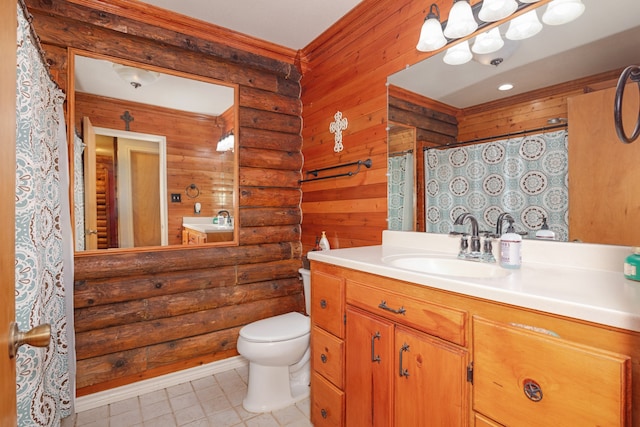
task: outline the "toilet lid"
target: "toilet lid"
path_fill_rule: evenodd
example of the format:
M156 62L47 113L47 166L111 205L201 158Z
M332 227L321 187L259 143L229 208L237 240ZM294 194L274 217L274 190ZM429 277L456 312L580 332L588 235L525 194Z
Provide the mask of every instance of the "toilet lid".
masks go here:
M288 313L268 318L254 322L243 327L240 331L240 336L247 340L255 342L275 342L293 339L310 333L310 318L297 312Z

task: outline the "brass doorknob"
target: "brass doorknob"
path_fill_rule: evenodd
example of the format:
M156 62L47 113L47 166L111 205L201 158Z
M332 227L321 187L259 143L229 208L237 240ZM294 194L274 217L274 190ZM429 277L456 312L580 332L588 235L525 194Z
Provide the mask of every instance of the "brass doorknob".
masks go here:
M16 322L12 322L10 326L9 347L9 354L10 358L14 358L16 356L18 348L24 344L26 344L37 347L46 347L49 345L51 337L51 328L50 324L45 324L39 325L26 332L22 332L20 331Z

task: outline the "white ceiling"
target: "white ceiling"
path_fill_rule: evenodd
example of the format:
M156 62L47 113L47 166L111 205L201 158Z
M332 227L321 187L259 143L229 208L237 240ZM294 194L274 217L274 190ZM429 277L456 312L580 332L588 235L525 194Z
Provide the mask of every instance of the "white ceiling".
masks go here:
M141 0L147 3L261 39L273 43L296 50L302 49L358 4L362 0Z
M442 60L444 52L425 60L389 77L389 83L459 108L463 108L588 76L634 64L640 64L640 0L582 0L586 7L585 11L576 21L560 26L544 26L541 32L529 39L521 41L514 54L496 67L472 61L466 64L454 66L445 64ZM497 90L498 85L508 82L516 85L512 91L502 92ZM506 30L506 24L500 28L503 35ZM542 6L540 10L544 11L547 6Z
M296 50L303 48L330 27L362 0L232 0L144 0L143 2L211 23L273 43ZM185 111L213 115L219 115L233 104L233 88L181 78L167 74L161 74L159 79L153 83L134 88L118 77L109 61L77 57L75 67L75 86L77 91Z
M391 76L388 82L433 99L461 108L598 73L640 62L640 0L583 0L587 10L576 21L562 26L544 26L541 33L520 43L514 55L497 67L471 62L462 66L448 66L441 61L444 52ZM362 0L233 0L142 0L142 1L296 50L305 47L359 3ZM210 105L215 96L202 96L203 89L197 89L199 95L195 97L185 96L188 89L184 88L176 92L182 96L164 96L165 99L186 99L187 107L173 107L215 115L228 104L225 100L222 105ZM162 87L172 79L162 77L157 83L136 90L126 87L122 88L137 97L146 92L170 93ZM500 93L494 88L506 81L516 84L515 90ZM103 71L89 71L88 75L103 79L113 74L105 68ZM112 97L118 83L114 81L113 86L102 90L103 95ZM189 98L209 103L192 108L195 104ZM89 88L90 82L77 83L79 89ZM414 32L417 40L419 28L406 30ZM606 39L610 34L617 34L622 37ZM598 41L600 49L596 51L593 42ZM158 103L145 100L137 102Z
M234 102L234 88L160 73L158 78L155 82L135 88L120 78L114 69L112 61L76 56L75 61L75 87L76 91L102 96L183 111L218 116L232 106Z

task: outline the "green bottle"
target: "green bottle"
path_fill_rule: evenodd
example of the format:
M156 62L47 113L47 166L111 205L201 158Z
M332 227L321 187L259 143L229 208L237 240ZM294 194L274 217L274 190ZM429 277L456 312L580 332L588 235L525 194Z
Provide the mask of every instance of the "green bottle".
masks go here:
M624 276L628 279L640 281L640 247L633 247L633 253L626 257L624 264Z

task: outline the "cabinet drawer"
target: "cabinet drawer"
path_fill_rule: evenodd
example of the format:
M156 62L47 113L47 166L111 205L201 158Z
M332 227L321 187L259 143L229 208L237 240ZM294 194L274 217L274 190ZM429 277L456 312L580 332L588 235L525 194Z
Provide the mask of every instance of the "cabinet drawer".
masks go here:
M344 338L344 280L341 278L312 270L311 275L311 314L312 322L340 338Z
M624 426L630 424L631 397L631 366L629 357L574 343L550 335L474 317L473 324L474 366L474 409L505 425L538 426L543 419L546 425L575 425Z
M316 371L332 382L336 386L341 389L343 388L343 362L344 346L343 341L321 329L317 327L313 327L312 331L311 344L312 369Z
M474 413L474 427L503 427L503 426L485 417L478 413Z
M310 419L314 427L334 426L339 427L343 426L344 408L344 393L338 389L317 373L313 371L311 381L311 387L312 401Z
M346 287L346 302L351 305L360 307L368 311L430 334L462 346L466 345L465 332L467 312L416 299L392 292L371 287L355 281L347 280Z

